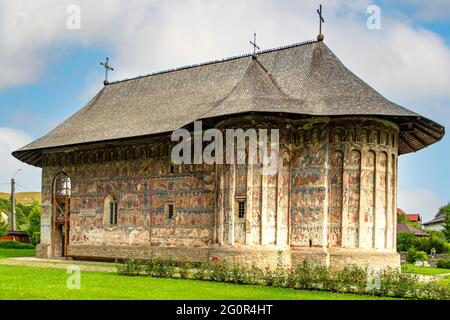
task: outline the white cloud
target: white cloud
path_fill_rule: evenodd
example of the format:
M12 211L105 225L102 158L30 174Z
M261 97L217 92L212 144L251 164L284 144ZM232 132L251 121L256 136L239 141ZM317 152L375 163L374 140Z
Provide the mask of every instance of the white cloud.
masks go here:
M103 0L90 1L76 0L43 0L39 1L5 0L0 4L0 66L0 88L35 81L43 69L49 62L55 49L68 45L105 48L113 58L112 63L116 68L111 79L121 79L169 68L251 51L249 41L255 28L262 49L315 38L318 30L318 19L315 11L320 1L314 0L301 2L292 0L278 1L241 0L219 1L184 0L145 1ZM450 97L450 49L439 36L429 31L412 27L409 20L395 20L382 10L382 29L378 31L366 29L366 9L370 2L365 0L351 3L341 0L327 2L324 8L325 21L324 30L326 43L354 72L388 96L409 99L437 96ZM71 4L78 4L81 8L81 30L70 31L66 28L67 8ZM101 74L97 61L92 61L93 70Z
M17 191L31 191L27 188L37 191L40 191L41 173L41 169L36 168L25 164L16 159L11 156L11 152L12 152L32 141L32 137L24 132L10 128L0 127L0 191L5 192L10 192L10 180L14 174L18 169L22 169L22 171L16 175Z
M402 0L401 2L409 6L414 6L414 16L421 21L431 22L439 20L439 21L447 19L450 17L450 1L446 0L432 0L434 1L426 0Z
M36 1L14 0L1 0L0 6L0 90L36 81L56 54L65 46L100 48L107 51L116 70L111 75L112 80L135 76L173 67L216 59L252 51L249 41L255 29L258 35L258 43L264 49L315 38L318 31L318 20L316 10L320 1L272 0L231 0L227 1L175 0L146 1L142 0L44 0ZM412 26L411 17L392 16L382 7L381 30L367 30L366 25L366 8L372 2L367 0L355 1L333 0L324 4L324 26L325 42L349 68L383 94L397 102L406 102L414 106L421 102L439 97L443 109L441 113L449 123L450 79L450 49L438 34ZM101 86L103 73L94 57L92 63L92 72L86 75L86 90L82 94L84 100L89 100ZM81 31L71 31L66 28L67 8L71 4L81 5ZM9 172L0 171L0 182L8 177ZM436 199L429 195L429 199L436 206ZM426 1L414 0L418 4L425 5ZM406 206L414 202L405 201ZM408 195L408 190L401 193Z
M370 31L366 29L356 29L349 37L336 41L330 46L349 68L387 97L393 97L410 102L437 96L450 99L450 49L438 35L424 29L417 29L401 22L383 18L382 29L378 31Z
M435 215L444 202L429 190L419 188L409 189L404 188L398 190L398 207L405 211L407 213L420 213L424 222L431 220Z

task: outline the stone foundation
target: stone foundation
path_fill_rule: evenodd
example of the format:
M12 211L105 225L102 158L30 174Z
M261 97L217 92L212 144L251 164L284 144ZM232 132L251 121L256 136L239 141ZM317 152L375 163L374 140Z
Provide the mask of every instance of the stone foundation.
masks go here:
M36 257L41 258L48 258L51 256L50 249L50 245L46 244L38 244L36 247Z
M121 246L69 245L68 250L69 257L76 258L91 259L120 260L131 258L148 259L152 254L164 259L171 259L183 261L206 261L213 256L234 263L250 266L254 265L262 269L268 268L275 269L280 262L284 265L294 268L305 260L314 265L327 265L336 270L341 270L347 265L370 266L377 269L384 269L388 267L400 267L400 254L392 252L369 252L360 250L342 249L338 250L332 249L327 252L322 248L279 248L271 246L250 248L246 247L233 247L217 246L193 248L189 247L166 247L144 246ZM37 257L45 257L45 246L38 246Z
M380 270L388 268L400 268L400 255L395 252L387 252L360 250L356 249L352 250L336 249L330 251L330 266L335 269L339 270L342 269L347 265L352 264L367 267L372 267Z

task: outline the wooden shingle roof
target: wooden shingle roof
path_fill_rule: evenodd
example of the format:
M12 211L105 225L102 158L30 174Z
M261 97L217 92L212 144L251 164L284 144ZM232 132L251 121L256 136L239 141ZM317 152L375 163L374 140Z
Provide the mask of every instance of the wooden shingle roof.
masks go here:
M397 234L404 232L409 232L419 237L428 237L429 235L429 234L422 230L406 224L397 224Z
M436 224L440 224L444 223L445 219L445 215L443 213L439 213L431 220L424 223L423 224L424 226L429 225Z
M313 41L261 52L256 59L248 55L163 72L115 82L105 87L83 108L46 135L13 153L15 157L29 164L37 166L42 166L42 151L49 148L56 148L97 142L140 137L168 133L200 119L209 119L246 113L261 113L292 114L306 116L375 116L392 120L400 126L399 153L403 154L419 150L441 139L445 131L442 126L386 99L345 67L324 43Z

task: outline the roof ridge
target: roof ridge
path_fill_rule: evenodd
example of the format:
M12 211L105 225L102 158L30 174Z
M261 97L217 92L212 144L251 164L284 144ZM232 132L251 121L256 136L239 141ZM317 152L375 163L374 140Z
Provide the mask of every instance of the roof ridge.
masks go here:
M256 66L256 70L262 70L262 73L267 76L267 78L269 82L269 86L271 85L276 89L278 93L285 97L286 96L274 82L264 65L262 65L260 61L256 58L254 58L248 65L245 71L240 79L233 87L228 94L221 99L216 102L216 106L212 107L215 108L231 97L242 85L244 80L247 80L249 75L252 72L256 72L251 68L255 66ZM256 76L261 77L257 75L256 73Z
M154 76L183 70L215 64L239 59L249 57L251 57L255 54L249 53L245 53L247 54L243 54L221 59L213 60L206 62L189 65L173 68L168 69L147 74L115 81L111 81L108 86L120 83L139 79ZM283 46L277 47L269 49L263 50L257 53L257 56L264 54L283 50L301 46L310 44L318 42L317 40L309 40L305 41Z

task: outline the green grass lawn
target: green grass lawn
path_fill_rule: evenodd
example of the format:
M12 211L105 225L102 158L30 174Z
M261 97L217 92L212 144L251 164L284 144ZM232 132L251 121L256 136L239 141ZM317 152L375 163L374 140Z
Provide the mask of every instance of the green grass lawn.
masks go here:
M450 286L450 276L445 276L447 277L444 277L438 281L441 284L445 285Z
M407 272L414 273L422 275L434 275L445 274L450 273L450 269L446 269L427 267L421 267L415 266L412 264L407 264L403 266L402 271Z
M420 275L434 276L444 274L450 274L450 269L437 268L427 267L423 267L415 266L412 264L407 264L401 267L404 272L419 274ZM439 284L450 286L450 276L447 276L443 277L438 277L437 280Z
M0 247L0 259L3 259L15 257L28 257L35 256L35 249L1 249Z
M380 299L376 297L348 294L342 294L314 291L307 291L290 289L208 282L204 281L184 280L160 278L134 277L120 276L114 273L92 272L81 272L81 289L67 290L67 280L71 275L62 269L50 269L16 266L0 266L0 299L81 299L91 299L138 300L142 299L163 300L178 300L191 299L198 300L202 299L209 300L222 299L226 300L237 299L263 300L290 299L307 299L338 300Z
M140 277L131 277L121 276L114 273L85 271L81 271L81 288L71 290L67 288L67 282L70 275L63 269L41 268L18 266L0 265L0 299L30 299L45 300L62 299L67 300L76 299L123 300L140 300L145 299L166 300L182 300L186 299L201 300L214 300L218 299L231 300L235 299L266 300L286 299L309 300L317 299L326 300L354 300L381 299L376 297L350 294L343 294L315 291L297 290L291 289L209 282L203 281ZM0 260L12 257L35 256L35 249L0 249Z

